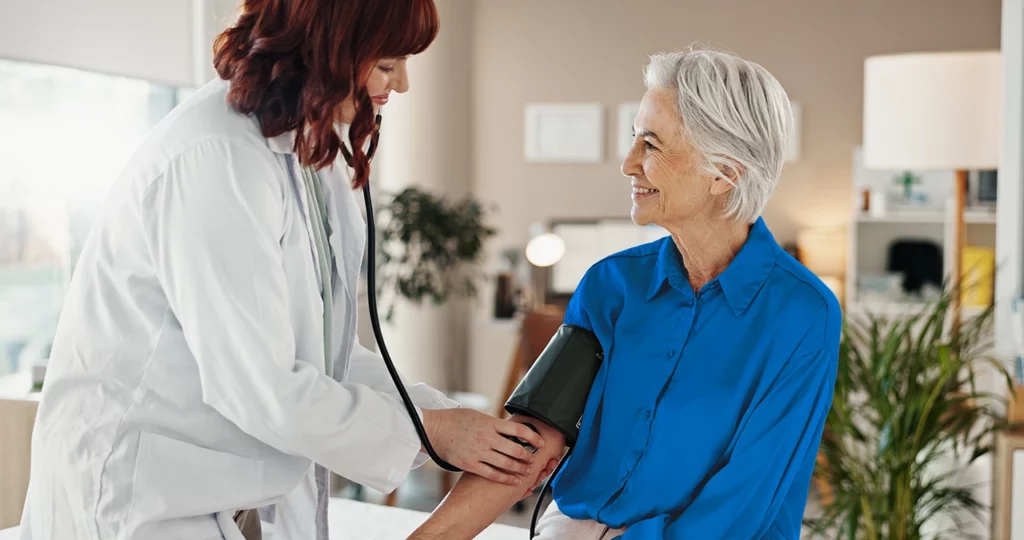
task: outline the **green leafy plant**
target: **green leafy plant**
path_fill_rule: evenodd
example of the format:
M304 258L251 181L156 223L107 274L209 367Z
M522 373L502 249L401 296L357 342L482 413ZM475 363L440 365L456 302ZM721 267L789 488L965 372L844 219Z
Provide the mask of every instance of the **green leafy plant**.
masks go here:
M378 210L383 226L379 234L380 265L377 280L378 293L389 291L397 294L391 296L385 317L389 322L393 317L397 298L404 298L418 305L425 301L440 305L452 297L473 297L478 292L477 282L484 276L480 266L485 241L497 232L485 224L485 212L482 206L471 198L458 201L451 201L411 186L398 193Z
M968 486L957 485L955 478L960 468L944 465L951 461L966 466L991 450L995 432L1012 427L1002 418L1000 404L1005 401L998 391L984 391L976 384L979 373L993 373L1012 390L1012 381L1005 367L987 353L991 350L992 308L967 319L957 331L949 331L950 297L948 293L916 313L890 318L876 315L847 316L841 341L837 384L816 471L830 487L831 501L817 518L804 522L817 535L850 540L922 540L926 538L965 538L963 517L978 517L982 507ZM928 534L937 517L956 523L947 530Z

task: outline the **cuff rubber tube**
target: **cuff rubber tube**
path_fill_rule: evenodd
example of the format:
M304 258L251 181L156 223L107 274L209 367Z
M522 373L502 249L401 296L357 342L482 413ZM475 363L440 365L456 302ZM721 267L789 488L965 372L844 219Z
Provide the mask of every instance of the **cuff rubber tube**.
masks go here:
M590 391L603 359L603 352L600 342L593 333L581 327L572 325L562 325L555 334L505 404L506 412L535 418L549 424L564 435L567 446L571 448L578 438L582 417Z

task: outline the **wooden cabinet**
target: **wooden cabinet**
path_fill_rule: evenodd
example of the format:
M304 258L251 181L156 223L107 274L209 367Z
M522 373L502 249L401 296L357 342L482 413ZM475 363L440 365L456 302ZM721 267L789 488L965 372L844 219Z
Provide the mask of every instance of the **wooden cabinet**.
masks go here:
M1024 432L1008 432L997 435L994 456L992 540L1024 540Z
M19 525L28 485L30 470L31 438L38 405L38 393L30 395L31 379L28 374L20 374L0 378L0 530Z
M0 399L0 529L16 526L20 521L29 479L31 440L31 435L36 415L38 401L27 399Z

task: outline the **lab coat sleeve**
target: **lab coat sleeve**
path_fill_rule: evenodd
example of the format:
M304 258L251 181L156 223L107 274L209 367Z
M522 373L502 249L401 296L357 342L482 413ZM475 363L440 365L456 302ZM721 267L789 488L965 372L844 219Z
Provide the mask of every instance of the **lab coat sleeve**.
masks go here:
M364 384L377 391L385 393L401 401L400 396L382 357L378 354L357 343L350 357L350 368L347 380L352 382ZM405 377L399 374L410 398L417 407L425 409L437 409L456 408L460 407L460 403L449 398L439 391L423 383L419 383L410 385Z
M350 359L349 381L366 385L375 390L384 394L404 408L401 397L381 356L358 343L356 343ZM441 392L423 383L409 385L407 379L399 374L402 381L422 420L422 409L440 409L461 408L460 403L447 397ZM412 466L414 468L419 467L429 459L429 455L422 450L417 456Z
M142 195L141 218L155 272L197 364L204 402L255 438L283 452L306 457L355 482L388 493L403 481L420 450L420 443L402 406L363 383L337 383L311 362L296 360L295 340L289 317L290 302L314 300L290 298L284 269L282 245L286 223L287 172L266 150L242 140L206 140L173 157L166 169Z
M765 396L744 420L735 445L725 465L712 475L693 500L676 516L663 514L629 525L622 539L631 540L717 538L743 540L757 540L774 537L769 535L783 502L791 489L807 489L804 485L796 486L795 481L809 480L808 468L813 466L832 399L836 374L837 349L823 350L792 358ZM794 534L800 533L798 522Z

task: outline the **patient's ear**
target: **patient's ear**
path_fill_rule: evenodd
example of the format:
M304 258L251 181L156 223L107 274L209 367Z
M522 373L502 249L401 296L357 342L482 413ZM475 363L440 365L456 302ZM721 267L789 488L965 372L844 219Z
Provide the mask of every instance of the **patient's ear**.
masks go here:
M719 173L712 181L710 190L713 195L724 195L737 186L742 177L743 169L742 165L733 161L726 163L720 163L717 167Z

